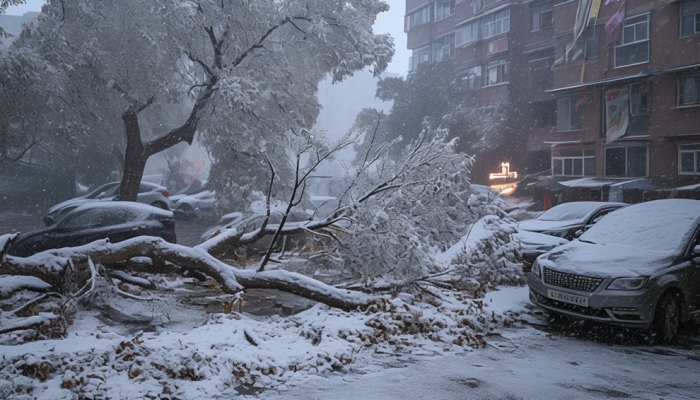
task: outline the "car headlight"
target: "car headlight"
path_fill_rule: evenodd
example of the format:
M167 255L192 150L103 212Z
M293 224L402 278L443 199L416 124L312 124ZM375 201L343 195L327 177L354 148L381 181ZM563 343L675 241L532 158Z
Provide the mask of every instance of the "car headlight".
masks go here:
M568 230L556 230L552 231L543 231L542 233L547 235L559 237L565 237L568 232Z
M618 278L614 280L608 285L607 290L634 290L641 289L645 285L648 280L648 277L637 277L633 278Z
M537 260L535 260L532 266L531 270L535 276L540 277L541 277L540 265Z

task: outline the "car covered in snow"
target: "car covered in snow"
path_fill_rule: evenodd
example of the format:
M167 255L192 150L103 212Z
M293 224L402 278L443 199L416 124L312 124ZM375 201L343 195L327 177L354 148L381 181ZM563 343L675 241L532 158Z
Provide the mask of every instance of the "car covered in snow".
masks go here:
M666 343L674 341L682 322L700 316L700 201L687 199L664 199L628 206L608 215L576 239L538 257L528 274L529 296L533 303L552 312L617 325L651 330L652 336L657 342Z
M84 204L96 201L111 201L119 194L120 186L120 182L112 182L103 185L82 196L64 201L53 206L49 209L47 214L43 219L44 223L49 226L59 221L71 211ZM141 182L139 186L139 191L137 197L137 202L151 205L166 210L171 210L171 204L167 189L163 186L147 182Z
M163 209L135 202L117 201L108 202L88 202L70 211L57 223L49 227L21 234L10 244L7 254L14 256L25 257L49 249L80 246L101 239L108 239L113 243L139 236L153 236L162 238L171 243L176 243L175 223L173 213Z
M576 202L569 202L560 204L549 209L534 219L523 221L519 224L519 230L535 232L560 237L569 240L576 238L587 229L597 222L604 216L611 212L628 205L627 203L615 202L578 201Z
M245 216L239 212L234 212L221 217L219 224L208 229L201 235L200 241L204 242L215 237L224 232L235 229L240 233L248 233L260 228L266 215L257 213ZM227 253L240 257L245 257L262 254L269 248L273 235L265 235L264 237L253 243L248 244L232 250ZM300 247L306 240L305 233L294 233L292 234L283 234L276 243L275 252L281 252L287 249ZM310 222L312 219L310 215L304 212L293 211L289 213L285 222L284 229L291 229L302 226ZM278 211L271 212L267 227L274 230L278 229L283 217L282 213Z
M172 206L177 216L182 217L192 217L196 216L198 212L213 213L216 203L216 195L214 191L204 190L193 195L174 196L170 199L173 201Z

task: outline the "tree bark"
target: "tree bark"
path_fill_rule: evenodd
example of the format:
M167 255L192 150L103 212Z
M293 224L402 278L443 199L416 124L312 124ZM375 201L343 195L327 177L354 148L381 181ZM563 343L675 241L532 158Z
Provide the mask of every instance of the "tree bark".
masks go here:
M122 116L125 127L125 133L127 141L124 169L120 189L120 200L127 201L136 201L139 190L139 186L142 178L146 162L148 158L144 151L144 146L141 139L140 129L137 114L135 110L129 108Z
M32 257L22 258L8 256L0 262L0 274L36 276L58 289L65 280L71 280L82 274L81 268L88 265L88 258L95 264L100 264L109 270L129 269L124 262L134 257L148 257L155 261L202 273L216 280L224 292L235 293L247 289L263 288L280 290L298 295L342 310L351 310L369 303L377 297L360 292L337 288L300 274L281 270L259 272L235 268L218 260L203 250L169 243L160 238L146 237L138 237L117 243L97 242L81 247L52 250L41 253L41 258L36 260ZM71 259L73 267L67 265L67 259Z

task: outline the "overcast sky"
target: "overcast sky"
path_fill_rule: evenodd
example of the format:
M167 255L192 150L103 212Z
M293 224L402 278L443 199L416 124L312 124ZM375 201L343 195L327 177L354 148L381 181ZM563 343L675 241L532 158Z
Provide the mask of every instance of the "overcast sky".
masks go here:
M408 71L408 60L410 56L410 52L406 49L406 36L403 30L403 18L405 10L405 0L385 0L391 7L388 12L380 14L375 25L375 33L389 33L394 37L396 52L392 62L386 71L400 74L404 77ZM21 15L28 11L39 11L45 0L26 0L26 4L8 7L6 14L13 15Z

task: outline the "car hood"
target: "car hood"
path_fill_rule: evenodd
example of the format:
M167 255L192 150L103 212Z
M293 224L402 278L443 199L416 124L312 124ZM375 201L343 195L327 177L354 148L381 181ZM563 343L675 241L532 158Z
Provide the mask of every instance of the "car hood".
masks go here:
M548 235L526 230L522 230L514 234L520 241L523 252L536 251L544 252L553 249L553 248L570 242L568 240L554 236Z
M568 273L590 276L615 278L619 277L652 276L657 274L662 270L672 265L676 256L673 251L661 250L611 244L605 245L588 243L574 240L538 258L538 263L545 267Z
M584 224L584 220L551 221L548 221L533 219L531 220L527 220L519 223L518 228L522 230L534 232L555 231L569 229L573 227L580 226Z

